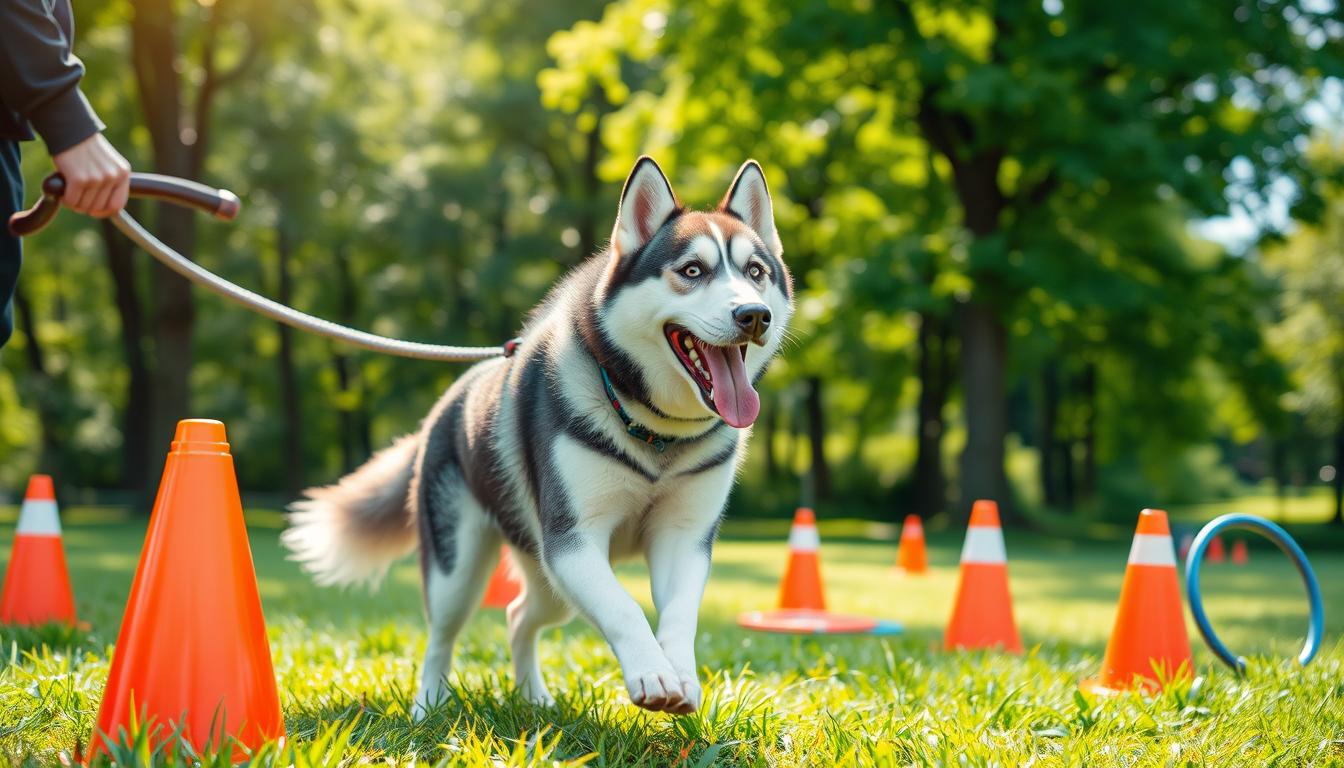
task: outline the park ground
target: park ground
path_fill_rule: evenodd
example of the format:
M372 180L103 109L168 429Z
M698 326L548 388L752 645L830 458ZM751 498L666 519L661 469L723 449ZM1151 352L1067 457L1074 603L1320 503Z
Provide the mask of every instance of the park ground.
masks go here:
M251 539L289 737L288 750L275 764L303 766L367 762L390 765L609 765L1306 766L1344 765L1344 556L1337 547L1312 551L1327 608L1326 649L1305 671L1292 662L1305 627L1306 603L1297 575L1274 549L1253 545L1249 566L1206 566L1206 604L1229 645L1252 658L1249 675L1240 679L1213 659L1190 624L1197 676L1153 699L1132 695L1092 702L1079 694L1078 682L1097 672L1114 614L1129 542L1125 529L1100 529L1081 540L1010 530L1007 540L1016 616L1028 651L1023 655L943 652L938 646L956 584L961 531L933 525L929 532L931 572L922 578L894 573L896 527L845 519L822 521L823 567L832 608L898 620L908 631L896 638L781 637L748 633L733 624L738 611L772 606L785 556L786 521L734 521L725 526L704 604L698 649L708 695L701 713L680 718L646 713L629 706L611 651L581 620L549 633L544 647L546 676L560 701L556 709L537 709L512 696L503 619L498 611L479 612L459 643L455 697L422 723L411 723L407 711L425 638L415 563L397 566L378 594L317 588L284 558L277 541L283 518L273 511L248 511ZM17 764L52 765L89 737L146 523L116 508L72 508L64 511L66 547L84 632L5 630L0 661L0 757ZM649 606L646 573L636 564L619 571L632 592ZM0 507L3 551L7 554L15 509ZM1177 517L1204 517L1215 509L1191 509Z

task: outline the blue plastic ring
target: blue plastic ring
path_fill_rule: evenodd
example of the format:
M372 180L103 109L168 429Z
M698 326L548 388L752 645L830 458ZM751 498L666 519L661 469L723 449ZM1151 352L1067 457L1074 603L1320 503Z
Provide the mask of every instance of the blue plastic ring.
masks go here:
M1215 519L1204 526L1196 537L1186 558L1185 575L1188 602L1195 621L1208 646L1219 658L1239 673L1245 671L1246 659L1233 654L1216 635L1204 610L1200 588L1200 569L1206 549L1215 536L1225 529L1243 529L1257 532L1274 542L1292 561L1301 575L1307 590L1310 606L1310 613L1307 637L1298 659L1300 665L1305 666L1315 657L1322 643L1324 631L1324 611L1322 595L1317 579L1302 549L1286 531L1275 523L1257 516L1245 514L1226 514Z

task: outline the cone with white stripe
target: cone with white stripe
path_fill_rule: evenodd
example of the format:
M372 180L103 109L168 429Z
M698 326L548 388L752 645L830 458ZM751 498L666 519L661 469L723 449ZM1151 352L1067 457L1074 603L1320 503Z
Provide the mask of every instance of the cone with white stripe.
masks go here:
M1121 591L1118 611L1099 678L1083 683L1083 690L1106 694L1139 686L1149 691L1157 690L1161 682L1189 676L1191 672L1191 653L1179 591L1174 548L1166 514L1163 510L1144 509L1140 515Z
M1013 615L1004 544L996 502L978 499L974 504L961 557L960 580L952 617L945 633L944 644L947 649L969 649L998 648L1011 653L1020 653L1023 649Z
M927 572L927 554L921 518L917 515L911 514L906 517L901 533L897 556L897 569L907 574L919 575Z
M899 624L867 617L833 613L826 610L819 558L820 540L813 510L803 507L797 509L789 537L789 558L781 584L778 610L749 612L739 615L738 624L745 628L761 631L800 634L831 634L854 633L893 634L903 631Z
M29 626L57 622L73 625L76 621L73 597L68 575L52 478L46 475L33 475L30 479L22 506L0 601L0 624Z
M789 558L781 585L779 607L786 610L800 609L825 610L825 602L819 560L820 540L813 510L806 508L798 508L789 535Z

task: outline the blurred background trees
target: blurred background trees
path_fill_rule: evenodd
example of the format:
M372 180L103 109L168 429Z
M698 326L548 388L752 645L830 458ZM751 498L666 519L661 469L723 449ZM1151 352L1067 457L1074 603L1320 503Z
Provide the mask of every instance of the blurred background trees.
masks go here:
M1321 498L1344 487L1344 85L1344 24L1334 2L892 2L581 0L560 3L315 0L274 6L247 0L87 0L77 9L88 94L137 168L197 177L241 194L246 212L235 225L217 225L168 209L138 210L162 237L222 274L307 311L382 333L432 341L494 344L513 335L530 307L562 272L605 244L621 180L639 153L657 155L689 204L712 205L744 156L764 163L798 290L797 340L764 383L765 405L734 513L780 514L806 494L840 513L895 519L909 511L963 513L974 497L997 496L1015 515L1129 516L1140 506L1199 502L1258 493ZM39 466L95 499L144 504L172 421L190 414L228 421L245 489L286 496L356 465L387 438L411 428L462 368L377 357L293 333L184 286L108 229L69 214L31 244L18 304L20 333L0 357L0 486L12 488ZM33 144L25 166L34 185L50 166Z

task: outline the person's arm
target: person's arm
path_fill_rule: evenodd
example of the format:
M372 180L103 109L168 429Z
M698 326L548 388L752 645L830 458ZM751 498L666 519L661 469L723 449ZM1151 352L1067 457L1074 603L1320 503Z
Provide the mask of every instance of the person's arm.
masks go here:
M29 121L45 142L57 168L66 178L67 188L63 203L75 211L101 216L108 216L126 205L130 167L123 157L100 135L104 127L78 87L84 72L83 64L71 53L68 40L42 0L0 0L0 100Z

